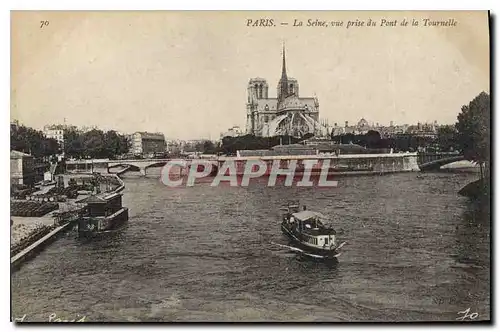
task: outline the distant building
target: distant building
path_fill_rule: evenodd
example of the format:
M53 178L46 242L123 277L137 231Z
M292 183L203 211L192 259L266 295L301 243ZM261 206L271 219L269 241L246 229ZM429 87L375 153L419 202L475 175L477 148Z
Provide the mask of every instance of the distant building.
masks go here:
M145 155L159 153L166 153L166 143L164 134L160 133L137 132L131 135L131 152L135 155Z
M64 155L65 139L65 135L68 131L72 130L76 130L78 129L74 126L70 126L64 125L57 124L59 125L48 125L44 126L43 131L44 135L48 138L49 138L53 139L57 141L60 147L62 152L61 155Z
M33 185L35 182L35 175L36 177L34 157L28 154L18 151L14 150L10 152L10 172L11 184L16 184Z
M64 126L60 125L49 125L44 127L43 131L44 135L48 138L55 139L60 145L62 148L64 145L64 134L65 130Z
M416 136L429 137L436 137L437 135L437 123L435 120L435 122L431 124L427 123L421 124L423 123L419 123L416 125L409 126L406 131L407 134L411 134Z
M11 128L15 128L19 127L19 122L16 118L15 120L13 120L10 122Z
M235 137L243 135L244 133L240 127L238 126L233 126L233 127L228 129L228 131L221 133L220 138L221 136L221 139L225 137Z
M98 127L94 125L95 126L84 126L79 129L80 132L85 133L93 130L97 130L99 129Z
M366 119L362 118L363 119L360 119L356 127L358 133L361 134L366 134L369 130L373 130L373 126L370 126L370 125Z

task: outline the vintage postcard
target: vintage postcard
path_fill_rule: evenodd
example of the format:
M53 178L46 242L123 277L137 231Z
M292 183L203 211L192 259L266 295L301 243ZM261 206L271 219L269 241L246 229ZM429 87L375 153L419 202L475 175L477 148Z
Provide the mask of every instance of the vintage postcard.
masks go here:
M10 230L11 276L11 320L16 323L39 322L446 322L462 324L491 321L490 104L490 12L484 11L12 11L11 16Z

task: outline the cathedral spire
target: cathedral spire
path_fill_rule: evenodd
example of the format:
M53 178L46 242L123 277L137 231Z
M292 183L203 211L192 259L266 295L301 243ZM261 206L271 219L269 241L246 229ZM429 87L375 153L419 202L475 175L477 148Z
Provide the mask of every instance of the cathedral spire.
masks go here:
M282 69L282 73L281 78L279 84L280 86L278 100L279 103L283 102L288 95L289 95L288 90L288 79L286 71L286 62L285 45L283 41L283 53L282 58L283 56Z
M286 59L285 48L285 44L283 41L283 49L282 58L283 56L282 65L282 71L281 80L287 80L286 65Z

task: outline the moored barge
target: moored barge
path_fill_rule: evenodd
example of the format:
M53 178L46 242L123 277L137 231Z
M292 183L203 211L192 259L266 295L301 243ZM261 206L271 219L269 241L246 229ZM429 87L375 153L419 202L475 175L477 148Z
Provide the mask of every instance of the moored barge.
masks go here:
M121 227L124 222L128 220L128 208L122 206L122 194L118 193L111 193L113 194L92 195L81 201L87 204L86 212L80 220L78 226L78 233L82 236L90 236L115 230Z

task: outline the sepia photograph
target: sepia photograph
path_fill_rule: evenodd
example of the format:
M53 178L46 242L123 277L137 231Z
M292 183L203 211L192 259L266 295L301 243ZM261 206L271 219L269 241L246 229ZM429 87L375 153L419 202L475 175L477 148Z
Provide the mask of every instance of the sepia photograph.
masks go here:
M10 314L12 323L246 323L361 323L492 323L491 145L490 52L492 16L488 10L448 11L39 11L12 10L10 16Z

